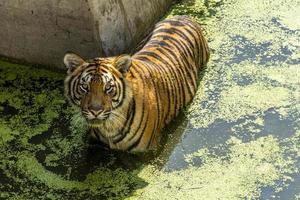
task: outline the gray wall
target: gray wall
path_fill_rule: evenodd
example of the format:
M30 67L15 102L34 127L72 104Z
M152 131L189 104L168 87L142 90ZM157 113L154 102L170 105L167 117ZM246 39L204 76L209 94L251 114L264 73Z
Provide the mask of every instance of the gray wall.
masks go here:
M62 57L66 51L74 51L86 58L115 55L128 52L139 42L145 33L166 11L172 0L0 0L0 55L11 58L22 60L29 63L45 65L54 68L63 68Z

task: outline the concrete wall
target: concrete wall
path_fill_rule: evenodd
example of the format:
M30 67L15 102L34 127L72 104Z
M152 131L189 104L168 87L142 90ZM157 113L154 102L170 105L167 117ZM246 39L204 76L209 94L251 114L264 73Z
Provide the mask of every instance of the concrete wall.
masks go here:
M0 0L0 55L11 58L22 60L31 63L45 65L55 68L62 68L62 57L66 51L73 51L78 53L87 58L99 56L108 56L128 52L140 41L145 33L165 12L173 0L62 0Z

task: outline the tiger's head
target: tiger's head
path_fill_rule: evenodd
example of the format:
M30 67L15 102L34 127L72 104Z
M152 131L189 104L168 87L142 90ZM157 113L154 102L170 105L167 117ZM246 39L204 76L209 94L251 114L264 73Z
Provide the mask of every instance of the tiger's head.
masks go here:
M125 118L122 114L122 108L127 102L126 98L130 98L131 93L126 80L126 75L131 65L131 57L128 55L123 55L115 57L101 58L97 58L90 61L86 61L79 56L73 53L67 53L64 57L64 63L68 70L68 74L65 83L65 92L70 101L81 108L82 115L86 118L90 125L95 126L103 125L109 121L114 121L115 124ZM112 128L107 125L107 129Z

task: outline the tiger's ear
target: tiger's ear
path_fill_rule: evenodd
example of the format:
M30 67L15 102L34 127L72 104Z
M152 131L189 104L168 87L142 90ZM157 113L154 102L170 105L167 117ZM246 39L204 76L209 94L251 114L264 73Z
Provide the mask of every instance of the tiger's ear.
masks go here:
M115 57L114 64L116 69L117 69L124 75L126 74L130 67L132 62L131 59L132 58L128 55L121 55L116 58Z
M81 57L74 53L70 52L69 52L65 54L63 61L65 65L68 70L68 74L72 73L75 69L85 63L85 61Z

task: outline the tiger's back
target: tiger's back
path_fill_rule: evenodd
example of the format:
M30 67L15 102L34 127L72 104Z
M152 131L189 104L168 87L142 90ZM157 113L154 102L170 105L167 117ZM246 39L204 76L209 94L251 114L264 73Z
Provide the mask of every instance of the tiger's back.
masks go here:
M173 119L178 114L181 109L191 101L197 90L198 70L209 61L209 51L207 43L202 34L201 27L195 22L183 16L178 16L174 18L165 20L157 24L148 41L142 49L132 56L132 64L128 78L132 84L133 91L133 95L136 104L135 109L136 115L131 126L134 137L123 138L129 150L132 149L141 150L155 147L159 141L161 129Z

